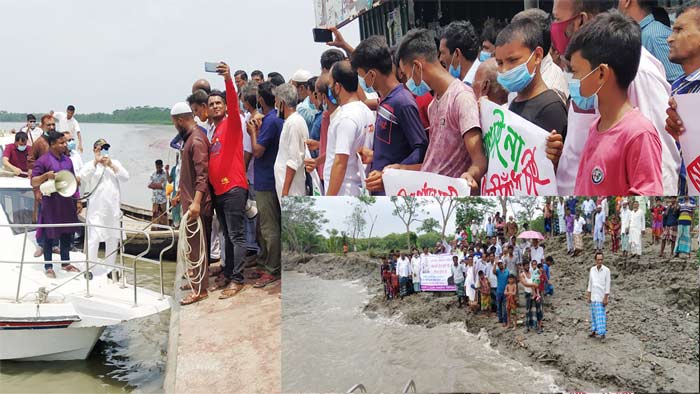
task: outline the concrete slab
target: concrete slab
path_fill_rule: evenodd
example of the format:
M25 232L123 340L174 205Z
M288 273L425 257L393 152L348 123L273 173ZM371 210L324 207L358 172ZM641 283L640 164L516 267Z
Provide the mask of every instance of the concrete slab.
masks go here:
M250 285L235 297L225 300L219 300L220 291L210 293L209 298L192 305L174 308L171 317L170 343L164 389L166 393L281 393L281 298L281 281L262 289L255 289ZM177 290L176 299L179 303L185 292ZM179 290L179 279L175 288ZM178 272L177 279L183 276Z

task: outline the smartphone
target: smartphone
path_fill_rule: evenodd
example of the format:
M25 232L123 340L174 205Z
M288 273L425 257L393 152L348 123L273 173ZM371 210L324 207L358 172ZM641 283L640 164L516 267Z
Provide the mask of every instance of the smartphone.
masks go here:
M333 41L333 38L332 33L329 29L323 28L314 28L313 31L314 42L316 42L325 43Z
M218 62L205 62L204 64L205 72L211 72L216 73L217 71Z

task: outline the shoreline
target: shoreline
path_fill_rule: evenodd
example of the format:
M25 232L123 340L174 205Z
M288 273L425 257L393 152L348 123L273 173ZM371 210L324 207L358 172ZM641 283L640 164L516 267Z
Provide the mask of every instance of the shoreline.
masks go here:
M412 294L401 300L385 300L379 276L378 259L371 259L364 253L305 255L284 255L284 270L304 273L324 279L358 280L368 288L369 301L362 311L370 318L396 318L404 324L431 327L446 323L462 323L471 334L480 335L487 334L492 347L501 353L537 370L557 370L556 383L562 390L604 391L609 390L698 392L698 302L700 291L695 280L698 271L696 259L658 258L658 246L649 247L650 237L646 237L642 261L625 260L606 251L604 264L610 268L612 279L611 300L608 309L608 334L605 342L588 338L590 312L585 300L588 272L593 263L593 253L588 251L575 258L566 255L564 241L556 237L549 241L545 254L554 256L551 282L555 287L554 296L545 298L543 327L545 333L538 335L532 331L525 335L522 324L515 330L502 328L495 317L476 315L459 308L453 292ZM518 318L524 318L524 300L522 292ZM592 250L592 239L585 240L585 250Z

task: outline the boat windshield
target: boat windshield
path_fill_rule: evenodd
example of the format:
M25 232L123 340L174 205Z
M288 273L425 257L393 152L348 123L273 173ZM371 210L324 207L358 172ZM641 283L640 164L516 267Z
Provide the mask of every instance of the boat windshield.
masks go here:
M32 219L34 206L34 198L32 189L0 189L0 204L9 224L27 224L32 223ZM23 229L19 228L13 228L13 234L23 233Z

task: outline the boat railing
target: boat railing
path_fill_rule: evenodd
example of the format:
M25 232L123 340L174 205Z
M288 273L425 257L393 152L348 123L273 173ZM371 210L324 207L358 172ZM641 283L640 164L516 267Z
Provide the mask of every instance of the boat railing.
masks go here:
M405 386L402 392L403 393L409 393L409 392L413 393L417 393L417 391L415 383L412 379L410 379Z
M0 260L0 264L19 264L19 271L15 302L20 303L20 293L24 264L46 264L46 261L26 261L25 257L28 235L31 231L41 228L71 228L82 227L84 231L84 259L78 260L59 261L63 264L81 263L85 264L85 270L77 273L66 280L45 292L43 296L45 297L81 275L85 277L86 297L90 297L90 280L92 279L91 266L104 266L117 270L120 274L122 288L126 288L126 275L122 275L124 271L131 273L133 284L133 305L138 306L137 289L137 273L136 266L139 261L159 265L160 300L165 297L162 264L164 253L175 246L173 229L167 225L154 224L150 226L168 230L171 234L171 244L161 251L158 261L143 257L150 252L151 240L149 232L144 230L128 229L121 227L115 227L84 223L66 223L62 224L0 224L0 228L22 229L24 231L21 257L19 261L10 261ZM97 228L120 231L119 246L116 250L106 255L99 261L93 261L88 258L89 254L88 247L89 228ZM146 248L137 255L128 255L123 253L123 243L122 239L124 234L130 234L143 236L147 242ZM120 256L120 264L111 264L104 261L117 251L121 251L121 256L132 257L132 267L127 267L124 263Z
M349 389L346 393L348 394L353 393L358 390L360 390L361 393L367 393L366 389L364 385L360 383L358 383Z

